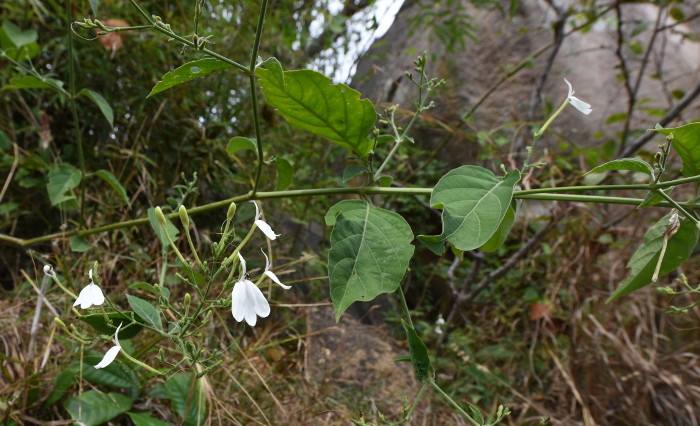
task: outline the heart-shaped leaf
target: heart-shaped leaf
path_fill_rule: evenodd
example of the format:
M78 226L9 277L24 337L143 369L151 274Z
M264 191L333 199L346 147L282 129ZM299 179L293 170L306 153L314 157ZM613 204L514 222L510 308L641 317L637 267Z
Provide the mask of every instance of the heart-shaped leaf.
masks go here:
M345 200L333 206L326 215L326 224L334 226L331 235L331 248L329 252L329 271L331 296L337 320L350 305L357 301L370 301L380 294L396 291L405 274L415 247L410 244L414 237L409 225L399 214L390 211L374 207L363 201L357 200Z
M445 241L451 242L456 249L463 251L473 250L486 244L498 229L509 208L515 186L521 178L518 170L511 171L503 178L497 176L487 169L477 166L463 166L452 170L442 177L433 190L430 201L431 206L443 210L442 219L443 231L441 235L430 236L422 235L417 238L438 255L445 252Z

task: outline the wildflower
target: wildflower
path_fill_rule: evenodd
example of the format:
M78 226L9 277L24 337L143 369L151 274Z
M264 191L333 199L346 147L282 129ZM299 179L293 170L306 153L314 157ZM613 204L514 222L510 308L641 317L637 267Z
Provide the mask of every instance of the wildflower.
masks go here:
M82 289L73 305L74 307L78 305L83 309L86 309L93 305L100 305L105 302L104 296L101 290L93 281L93 273L91 268L89 274L90 282L87 286Z
M275 234L271 228L266 222L261 219L262 215L255 201L251 201L255 206L256 211L255 220L255 225L266 235L269 240L275 240L277 236L282 234Z
M115 345L107 351L103 358L98 364L93 367L99 369L106 367L112 363L120 351L121 347L118 338L118 334L122 324L121 322L115 333L114 341Z
M256 326L257 316L264 318L268 316L270 312L270 307L261 290L251 281L246 278L246 265L245 261L240 253L238 253L241 264L242 271L240 279L235 284L232 293L232 304L231 309L234 319L239 322L245 320L251 326Z
M435 323L436 326L435 326L434 330L436 334L441 335L444 333L440 326L445 324L445 321L441 313L439 316Z
M571 84L565 77L564 79L569 88L568 95L568 99L572 106L573 106L577 109L582 113L586 115L590 114L592 111L591 105L573 96L575 93Z
M285 285L281 282L274 272L270 271L271 264L268 258L265 253L261 250L266 260L266 265L264 273L266 275L274 282L286 290L291 288L291 286Z
M45 274L45 275L52 276L54 275L54 272L52 267L50 264L46 264L45 266L44 264L43 270Z

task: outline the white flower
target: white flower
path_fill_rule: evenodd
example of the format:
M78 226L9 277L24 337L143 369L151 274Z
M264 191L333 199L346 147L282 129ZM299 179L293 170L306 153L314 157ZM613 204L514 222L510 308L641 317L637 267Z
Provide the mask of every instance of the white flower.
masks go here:
M274 282L286 290L291 288L291 286L285 285L281 282L277 276L270 270L271 264L268 258L265 253L261 250L266 260L266 265L264 273L266 275Z
M439 316L435 323L436 324L435 331L438 335L442 335L443 333L443 331L440 326L446 323L442 315L440 313Z
M114 341L115 345L107 351L103 358L98 364L93 367L99 369L106 367L112 363L120 351L121 347L118 338L118 334L122 324L121 322L116 331Z
M241 262L242 273L240 279L235 284L232 293L232 304L231 309L234 319L239 322L245 320L251 326L256 326L257 316L264 318L268 316L270 312L270 307L261 290L251 281L246 278L246 265L242 255L238 253L239 258Z
M568 93L568 99L572 106L573 106L577 109L582 113L586 115L590 114L592 111L591 105L573 96L575 93L571 84L565 77L564 79L569 88Z
M93 305L100 305L105 302L104 296L100 288L93 282L92 275L92 268L89 272L90 282L87 286L82 289L73 305L74 307L78 305L83 309L86 309Z
M46 264L45 266L44 264L43 270L45 274L46 275L53 276L54 274L52 266L50 264Z
M255 201L251 201L255 206L256 211L255 220L255 225L266 235L269 240L275 240L277 236L282 234L275 234L271 228L266 222L261 219L262 215Z

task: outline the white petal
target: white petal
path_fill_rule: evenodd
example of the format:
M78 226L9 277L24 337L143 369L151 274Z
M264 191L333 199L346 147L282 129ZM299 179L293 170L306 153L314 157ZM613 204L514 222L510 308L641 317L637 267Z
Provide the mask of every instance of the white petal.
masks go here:
M254 201L250 201L254 204L256 212L255 217L256 220L260 218L261 216L257 203Z
M275 240L277 236L282 235L280 234L275 234L274 232L268 224L262 220L259 219L255 221L255 223L266 236L267 238L271 240Z
M91 268L89 271L89 278L92 283L93 281L93 271Z
M104 301L104 297L101 290L98 286L93 283L91 283L84 287L81 291L73 306L81 305L79 306L83 309L86 309L93 305L101 305Z
M94 366L96 369L100 369L106 367L112 363L120 351L121 347L117 345L109 349L102 359L98 364Z
M261 251L264 256L266 260L265 272L266 271L270 270L271 264L269 260L269 259L263 250L261 248Z
M52 275L52 266L48 264L46 264L45 266L44 264L43 270L46 275Z
M120 323L116 330L115 335L114 341L117 346L120 346L118 338L118 334L123 323Z
M243 280L237 282L234 286L232 293L232 314L235 320L239 322L243 320L248 309L253 310L251 304L247 300L247 295L244 282L248 280Z
M568 86L568 93L567 98L569 98L575 93L571 84L565 77L564 79L565 81Z
M291 286L285 285L281 282L277 276L271 271L267 270L265 273L271 280L286 290L291 288Z
M592 109L591 105L573 96L572 95L569 99L569 100L572 106L573 106L577 109L582 113L586 115L590 114L592 111Z
M270 307L268 302L265 298L261 290L252 282L248 281L246 287L248 294L249 299L254 309L255 314L263 318L267 317L270 313Z
M246 263L243 257L239 251L238 255L241 265L242 269L241 278L242 281L245 277L246 273Z

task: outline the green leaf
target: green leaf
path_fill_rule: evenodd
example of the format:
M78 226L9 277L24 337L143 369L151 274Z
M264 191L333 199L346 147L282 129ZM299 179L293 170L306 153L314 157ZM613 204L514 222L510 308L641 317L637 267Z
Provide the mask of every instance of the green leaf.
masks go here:
M148 98L156 94L175 86L198 78L219 70L233 67L225 62L211 58L206 58L186 63L171 72L167 72L163 77L153 88L147 97Z
M488 253L493 252L502 247L515 221L519 207L522 201L513 199L508 209L496 232L492 236L480 249L481 250Z
M48 173L48 177L47 190L51 204L55 206L63 202L74 199L76 197L69 195L69 191L78 186L82 177L81 171L74 167L68 164L61 164Z
M100 0L88 0L89 3L91 7L91 9L93 16L99 16L98 14L98 10L100 2Z
M667 226L670 215L666 215L650 228L645 235L642 244L637 250L629 261L627 266L632 270L629 279L615 290L605 303L608 303L624 295L650 284L659 257L663 242L663 233ZM698 241L699 230L691 221L684 221L676 234L669 239L666 251L660 268L659 277L666 275L674 270L688 259Z
M11 78L9 84L5 85L2 90L36 89L54 89L62 93L62 82L57 80L45 77L41 78L34 76L16 76Z
M431 377L434 370L431 364L427 348L418 335L413 327L402 319L402 323L407 335L409 347L410 356L416 378L421 383L430 377Z
M76 375L74 370L69 369L61 369L56 375L54 379L54 386L52 391L43 404L44 407L48 407L52 405L62 398L66 394L68 390L75 382Z
M119 338L125 340L132 338L138 334L143 327L137 324L132 324L133 320L144 321L140 318L136 318L133 312L125 312L125 316L117 312L104 314L103 313L81 316L80 319L88 324L101 334L112 335L116 332L116 328L120 323L124 324L120 331ZM110 322L106 318L112 321Z
M77 235L70 238L69 242L71 251L76 252L84 252L90 249L90 244L84 239L80 236Z
M661 194L656 191L649 191L646 195L642 202L637 206L637 209L656 205L660 202L666 200ZM673 191L675 187L671 187L662 190L665 194L669 195Z
M135 426L170 426L171 423L156 419L150 416L150 412L148 413L139 413L127 412L126 414L128 415Z
M97 171L96 170L95 175L107 183L121 196L125 203L125 204L130 205L129 198L125 189L116 177L109 171L104 169L101 169Z
M114 362L102 369L97 369L92 366L99 364L105 354L94 350L90 350L84 355L83 374L83 378L92 384L112 387L122 389L138 389L140 383L134 372L126 368L119 362ZM78 376L80 367L79 361L76 361L69 366L73 373ZM120 339L122 338L120 331Z
M136 314L140 316L148 324L159 330L163 330L160 313L157 308L156 308L148 302L135 296L127 295L127 299L129 304Z
M357 176L370 173L370 171L367 167L361 166L357 164L351 164L344 169L343 174L342 181L345 183Z
M283 158L277 158L274 162L275 166L277 170L277 180L276 191L281 191L287 189L291 184L293 180L294 169L289 161Z
M700 175L700 122L683 125L677 128L653 129L649 131L655 131L667 135L673 135L672 147L678 152L682 160L683 166L681 173L687 177Z
M284 71L280 62L274 57L270 57L259 65L259 66L264 68L272 72L274 79L281 82L283 84L285 83L284 76Z
M27 61L39 54L40 49L37 43L38 37L37 31L33 29L22 30L10 21L4 20L0 29L0 47L9 58L19 61Z
M112 128L113 126L114 116L113 111L111 107L104 97L100 94L96 92L89 89L82 89L79 93L79 95L83 95L87 97L95 103L109 123Z
M121 414L129 410L133 404L133 400L123 395L115 393L104 394L93 390L89 390L76 397L68 399L64 404L64 407L68 412L73 420L86 426L96 426L107 422L115 418Z
M14 202L7 202L9 203L4 203L0 204L0 214L5 214L10 212L13 211L19 207L19 204Z
M174 239L178 235L179 231L177 227L175 227L171 220L166 216L166 223L165 230L158 220L155 215L155 208L149 208L147 212L150 224L156 233L161 242L163 246L168 246L169 242L166 234L166 230L170 237Z
M206 397L200 388L199 383L193 375L189 373L177 373L168 379L165 384L165 389L174 411L185 420L184 424L187 426L194 426L203 425L206 419L206 414L207 410L206 403Z
M372 148L373 143L367 138L375 123L377 114L370 100L360 100L360 93L343 84L332 85L330 78L311 70L285 71L281 79L278 72L257 68L256 73L260 80L263 93L268 103L277 109L292 125L325 138L363 157L367 157Z
M620 159L614 160L595 167L586 173L587 174L613 170L629 170L641 172L647 174L653 179L654 177L654 168L647 162L638 158L624 158Z
M326 215L326 222L329 226L334 225L331 235L331 248L329 252L329 271L331 296L337 320L350 305L357 301L371 301L379 294L392 292L397 289L406 272L415 247L410 243L414 238L409 224L397 213L374 207L361 200L345 200L333 206Z
M257 157L257 147L256 140L254 139L238 136L236 136L230 140L227 146L227 151L230 156L234 155L235 152L239 150L251 150L255 152Z
M440 179L433 191L430 201L431 207L443 209L442 220L443 230L441 235L430 236L422 235L417 238L438 255L445 252L445 241L450 241L458 250L467 251L482 247L496 233L507 212L511 202L514 188L520 179L520 174L518 170L509 171L504 178L496 176L490 171L478 166L463 166L449 172Z

